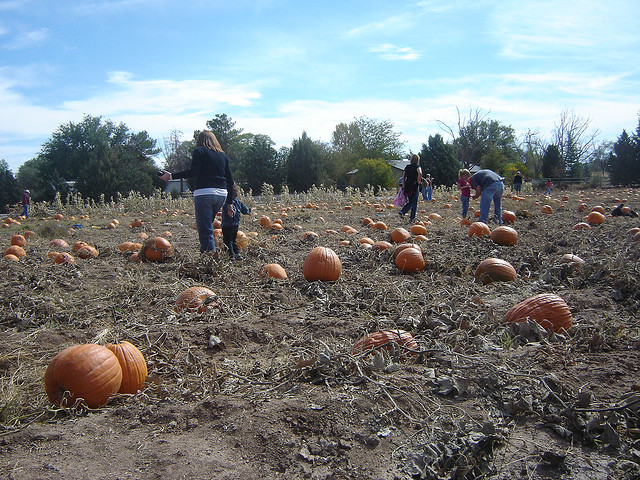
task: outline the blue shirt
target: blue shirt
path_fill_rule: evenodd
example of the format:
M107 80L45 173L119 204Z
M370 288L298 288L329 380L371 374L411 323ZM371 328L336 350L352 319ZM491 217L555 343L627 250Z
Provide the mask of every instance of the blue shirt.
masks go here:
M488 169L484 169L475 173L470 179L470 183L473 188L480 186L481 190L485 189L489 186L497 181L502 181L505 179L493 171Z
M228 209L225 207L222 208L222 214L221 225L222 227L231 226L236 226L240 224L241 214L247 215L251 213L251 209L241 202L238 198L233 198L232 204L234 207L235 213L231 218L228 214Z

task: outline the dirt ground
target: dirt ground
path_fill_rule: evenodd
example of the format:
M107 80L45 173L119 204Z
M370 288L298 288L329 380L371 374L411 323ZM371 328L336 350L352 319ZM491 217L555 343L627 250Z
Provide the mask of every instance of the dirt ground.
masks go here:
M421 273L400 273L390 252L360 248L358 239L388 240L393 227L410 227L394 209L374 206L375 201L287 205L259 205L242 220L241 230L256 233L239 262L199 254L191 209L156 209L131 213L118 206L92 209L89 218L33 219L0 230L5 249L14 233L33 230L21 262L0 260L0 477L10 479L382 479L640 479L640 322L639 245L627 231L640 225L638 218L616 217L588 230L570 230L585 215L577 206L604 204L608 212L623 198L634 209L640 208L638 191L609 190L600 192L555 192L552 200L537 194L522 200L505 197L503 207L518 213L516 246L499 246L487 238L470 238L459 222L459 201L442 196L432 203L419 202L421 220L434 211L443 217L428 226L427 240L420 243L428 264ZM48 364L59 351L73 344L129 340L144 353L150 372L145 386L137 395L117 395L102 409L56 408L47 399L42 381ZM573 326L562 334L549 333L532 322L504 325L504 314L516 303L544 291L562 296L572 310ZM170 230L174 254L164 263L133 263L117 248L121 241L134 241L140 232L156 235ZM351 349L363 334L389 329L405 329L414 335L421 354L408 357L400 347L366 356ZM306 282L301 269L306 254L316 245L330 246L340 257L343 272L338 282ZM99 257L55 266L47 256L52 238L84 241L98 247ZM209 286L218 296L218 307L205 314L173 312L177 294L192 285ZM484 284L473 281L476 265L489 256L508 260L519 274L515 281ZM278 281L259 275L266 263L280 263L289 277ZM261 215L284 219L280 232L266 231L256 222ZM364 216L387 223L387 232L361 226ZM583 266L560 263L565 252L580 256ZM539 213L544 202L554 207L552 216ZM339 233L344 224L357 228L357 234ZM121 220L117 229L106 228L112 217ZM145 221L143 227L128 227L135 217ZM316 231L318 238L301 238L304 231Z

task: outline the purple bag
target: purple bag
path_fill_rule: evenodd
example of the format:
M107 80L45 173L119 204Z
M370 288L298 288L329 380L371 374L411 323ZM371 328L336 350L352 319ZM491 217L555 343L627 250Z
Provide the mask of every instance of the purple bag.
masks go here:
M403 188L400 188L397 195L393 201L393 204L398 207L403 207L408 201Z

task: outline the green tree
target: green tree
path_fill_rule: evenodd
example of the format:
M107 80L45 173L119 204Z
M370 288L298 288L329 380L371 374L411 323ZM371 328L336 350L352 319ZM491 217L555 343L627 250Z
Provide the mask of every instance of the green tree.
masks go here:
M269 136L260 134L254 136L248 146L237 160L238 168L238 181L243 183L255 193L259 194L264 183L270 184L278 190L283 180L283 169L278 153L273 147L274 143Z
M391 188L396 184L391 167L384 159L370 159L366 158L358 160L357 165L357 173L353 181L353 186L363 189L370 185L374 187L385 188Z
M394 131L394 126L392 122L375 120L363 116L348 124L342 123L337 125L332 135L333 166L332 173L337 178L344 177L347 172L355 168L357 161L364 158L380 158L386 161L401 158L404 144L400 139L400 133Z
M552 144L546 148L542 158L542 175L546 178L557 178L562 176L564 172L564 167L559 149L556 145Z
M183 132L173 129L163 141L162 153L164 157L164 168L169 171L176 172L185 170L189 168L191 160L191 153L195 147L195 143L193 140L187 141L180 140Z
M242 136L243 129L239 128L235 128L236 122L223 113L221 114L216 114L214 118L206 122L207 128L215 134L223 150L233 164L240 155L247 145L246 142L242 142ZM197 138L199 131L193 137Z
M315 141L308 137L306 132L303 131L301 137L293 141L286 158L286 172L287 184L292 191L297 192L302 192L308 190L314 185L320 185L326 181L329 167L329 159L330 159L328 147L323 143Z
M634 138L628 135L624 130L613 146L613 152L610 152L608 170L610 173L610 181L615 185L622 185L626 186L640 182L640 149L639 134Z
M457 181L459 169L462 167L461 162L457 159L454 146L444 142L443 138L439 133L434 136L430 136L428 140L428 144L423 144L419 155L421 167L424 175L429 173L434 181L434 185L444 185L448 186L453 184Z
M60 126L43 146L35 164L39 175L45 179L41 186L43 198L50 200L55 196L55 192L67 193L67 181L75 181L75 189L86 198L98 199L103 194L107 199L115 197L119 193L127 196L132 190L147 195L162 184L155 174L157 169L152 157L159 152L155 145L155 140L151 139L146 132L133 133L122 123L117 125L108 120L103 121L101 117L85 116L80 123L71 123Z
M7 210L6 205L10 205L20 201L20 190L18 186L18 183L8 165L4 159L0 159L0 210L4 213L8 213Z

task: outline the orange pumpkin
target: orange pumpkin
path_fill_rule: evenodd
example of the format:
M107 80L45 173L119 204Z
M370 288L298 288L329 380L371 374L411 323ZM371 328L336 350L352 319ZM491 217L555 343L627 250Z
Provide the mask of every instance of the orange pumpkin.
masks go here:
M585 222L579 222L572 227L572 230L576 231L580 230L589 229L591 228L589 224Z
M144 357L138 348L129 342L124 341L115 344L109 343L105 347L113 352L117 359L122 370L122 380L118 393L129 394L135 394L141 389L148 375L147 365Z
M541 208L541 213L546 214L553 214L553 208L549 205L543 205Z
M405 248L395 255L395 264L401 271L418 272L424 269L426 264L422 251L418 248Z
M89 245L85 245L76 252L79 258L85 259L97 257L99 253L98 253L97 249Z
M165 260L171 257L172 253L172 247L170 242L166 239L162 237L156 237L146 241L141 251L141 256L143 260L157 262Z
M118 246L118 249L122 252L127 252L132 245L133 243L129 241L125 241Z
M263 228L267 229L271 228L272 224L271 218L270 217L266 215L262 215L259 219L259 223Z
M400 227L395 229L391 232L390 237L391 235L391 240L395 243L401 243L408 239L410 237L410 233L405 229Z
M141 227L143 224L142 220L140 219L134 219L130 224L130 228Z
M58 248L69 248L69 244L63 239L58 239L55 239L50 242L50 245L54 246Z
M591 210L591 212L595 212L599 213L603 215L606 213L604 207L601 205L595 205Z
M491 240L495 243L499 245L512 246L517 244L518 240L518 234L516 230L510 227L506 226L499 226L492 231L490 235Z
M16 245L12 245L6 249L4 254L7 255L11 254L19 258L24 257L27 255L25 250L21 247Z
M572 324L572 314L566 302L560 297L554 294L548 293L543 293L532 297L519 303L511 308L505 316L505 323L521 322L527 319L531 319L537 322L547 330L552 330L556 332L569 329Z
M340 259L336 253L331 249L326 247L317 246L307 255L303 264L303 275L306 280L310 282L317 281L334 281L338 280L341 274L342 267Z
M103 346L95 344L83 344L69 347L63 350L52 359L45 373L45 390L50 401L56 405L66 407L71 407L78 398L82 398L90 408L97 408L105 405L111 395L117 393L120 388L122 380L122 370L117 358L110 350Z
M473 223L472 222L469 218L463 217L465 218L461 218L460 223L461 226L469 226Z
M410 231L412 234L417 235L427 235L427 230L425 226L420 224L415 224L411 226Z
M61 252L56 255L53 259L53 263L56 264L71 264L75 263L75 260L73 256L66 252Z
M25 247L27 242L26 243L26 239L23 235L19 234L16 234L12 236L10 243L11 245L15 245L21 247Z
M511 281L517 279L517 274L515 268L508 262L504 260L496 258L487 258L478 265L475 272L475 276L476 280L486 284L496 281Z
M185 310L191 313L204 313L217 306L218 302L216 301L217 297L215 293L207 287L199 286L192 286L180 293L176 299L174 311L179 313Z
M392 244L386 241L377 241L372 244L372 249L378 251L386 250L389 249L394 248Z
M515 223L517 218L515 213L509 210L503 210L502 215L502 219L504 223L510 224Z
M434 221L440 221L442 220L442 216L436 213L430 213L428 216L429 220Z
M362 337L354 344L353 353L358 354L379 348L387 350L391 350L394 343L402 346L414 351L409 351L403 350L403 356L414 355L418 355L415 351L419 349L418 345L411 333L403 330L391 330L387 331L377 331Z
M284 268L280 265L276 263L272 264L268 264L264 266L262 271L262 275L265 276L277 279L287 279L287 274Z
M587 219L588 223L591 224L598 225L604 223L605 219L605 218L604 214L598 211L593 210L588 214Z
M13 254L6 254L2 257L6 260L19 261L21 260L16 256Z
M477 237L488 236L492 233L489 227L486 223L477 221L472 223L469 227L468 232L468 236L470 237L479 236Z

